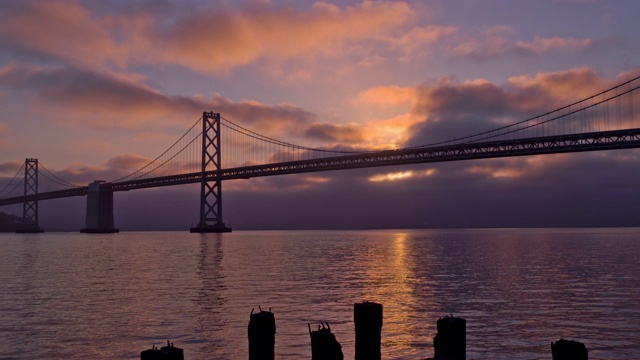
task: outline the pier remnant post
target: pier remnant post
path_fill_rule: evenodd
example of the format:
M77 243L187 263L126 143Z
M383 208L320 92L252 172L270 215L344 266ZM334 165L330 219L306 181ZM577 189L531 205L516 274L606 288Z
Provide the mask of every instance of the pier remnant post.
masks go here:
M381 330L383 322L383 305L378 303L365 301L365 302L354 304L354 317L356 337L355 338L355 360L381 360Z
M252 308L248 329L249 351L249 360L274 360L275 354L274 350L276 329L274 314L270 311L264 311L260 308L259 312L254 314Z
M175 347L174 345L167 340L167 346L157 349L155 345L151 349L147 350L141 352L141 360L184 360L184 354L183 349Z
M314 331L311 330L310 323L308 326L311 339L312 356L312 360L343 360L344 358L341 345L336 339L335 335L331 331L330 327L328 323L323 323L322 327L318 326L318 330Z
M451 360L466 360L466 320L461 318L457 318L452 315L441 318L437 321L437 333L434 339L434 359Z
M556 342L551 344L552 356L552 360L588 360L588 352L586 346L580 342L562 339L561 339Z

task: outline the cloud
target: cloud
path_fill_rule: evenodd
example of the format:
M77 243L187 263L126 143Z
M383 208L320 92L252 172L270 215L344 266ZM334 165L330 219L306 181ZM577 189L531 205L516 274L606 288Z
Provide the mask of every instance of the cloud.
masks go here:
M406 24L414 21L414 12L407 2L364 2L343 8L323 2L316 3L307 11L288 9L276 9L270 6L243 9L232 12L211 9L180 17L176 21L168 23L157 22L148 29L147 36L156 44L162 42L161 46L147 49L148 59L157 59L164 62L177 64L197 71L208 72L226 71L262 59L281 61L294 58L324 56L333 57L343 55L354 43L369 42L378 42L405 28Z
M416 98L416 89L413 87L402 87L395 85L390 85L388 86L379 86L362 91L358 93L355 102L367 105L390 106L407 105L412 105Z
M131 64L176 65L202 73L224 73L256 62L276 64L275 69L292 60L300 64L312 64L316 59L339 58L350 54L357 61L369 61L373 53L395 52L407 56L424 53L439 40L456 32L455 27L434 25L416 26L418 9L412 3L401 1L366 1L343 7L324 2L316 2L310 8L302 10L294 7L279 7L270 3L252 4L236 7L231 4L198 5L198 11L193 11L195 4L148 3L116 4L108 8L98 4L51 0L45 3L34 1L8 1L0 15L0 51L35 59L57 59L85 66L99 66L112 65L123 67ZM307 69L298 67L285 73L288 78L309 79L312 73Z
M345 143L356 143L354 144L362 143L364 139L364 130L361 126L355 125L339 125L328 123L321 123L319 124L314 124L308 127L305 132L306 137L318 139L322 141Z
M518 51L524 54L531 54L540 55L558 51L577 51L586 49L594 44L594 40L589 38L579 39L571 37L566 38L558 37L550 37L546 38L535 36L532 42L517 41L515 45L517 50Z
M97 17L78 3L67 1L5 1L3 5L3 10L0 14L0 48L16 53L25 53L43 57L51 57L62 58L68 61L86 64L109 62L123 64L126 58L123 48L114 41L104 23Z
M512 40L517 29L502 25L486 28L477 34L467 35L459 35L454 38L451 55L455 58L466 58L481 62L498 59L503 57L515 55L522 57L526 56L530 57L560 53L578 53L598 47L605 47L620 42L617 38L602 39L584 38L580 39L572 37L554 36L543 37L536 36L529 42L522 40Z
M192 118L207 107L204 100L180 96L166 96L139 81L139 76L97 71L85 68L69 67L41 67L17 64L13 63L0 69L0 86L11 88L15 91L21 91L32 101L45 107L50 115L55 115L52 109L57 109L59 120L78 122L101 128L141 126L150 121L163 122L177 121L176 119Z
M106 164L107 168L128 171L134 171L139 169L149 163L152 159L147 158L139 155L133 154L122 154L108 160Z
M0 163L0 173L10 174L12 176L14 175L16 171L18 171L23 164L23 162L19 162L16 161L12 162L8 162Z
M453 26L444 26L428 25L430 26L415 27L402 35L398 37L390 37L387 42L394 48L396 48L406 55L430 53L431 48L429 46L435 43L458 32L457 28Z
M180 125L186 127L205 111L213 110L220 113L224 118L263 135L287 141L304 141L313 146L329 146L339 144L355 144L367 140L366 129L360 124L335 124L319 121L315 115L299 107L286 103L271 105L251 100L233 101L214 93L210 97L196 96L169 96L143 83L144 78L133 74L121 74L71 67L40 67L16 64L10 64L0 69L0 86L22 91L36 105L31 108L46 107L49 116L63 122L86 125L97 128L133 128L142 130L152 124L156 130Z
M510 124L536 116L588 97L630 78L632 73L624 73L614 79L607 79L600 76L592 68L580 68L563 71L542 73L532 76L526 75L509 78L504 85L498 85L482 79L460 82L453 78L445 78L432 83L426 83L417 87L414 113L423 116L424 120L415 124L412 129L413 137L408 143L413 146L433 143L482 132ZM584 129L579 124L568 118L564 123L578 130Z
M482 61L498 58L506 54L509 50L509 36L514 30L510 27L502 25L498 25L486 29L481 32L479 36L470 36L464 37L458 40L458 44L454 47L453 52L455 57L467 57L475 60Z

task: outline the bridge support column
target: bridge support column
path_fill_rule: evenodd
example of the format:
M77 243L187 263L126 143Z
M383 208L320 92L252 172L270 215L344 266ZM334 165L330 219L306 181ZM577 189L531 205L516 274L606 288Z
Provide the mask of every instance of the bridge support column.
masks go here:
M202 146L202 168L201 189L200 218L198 226L190 229L190 233L213 233L232 232L231 228L225 226L222 216L222 182L220 178L221 161L220 142L220 113L204 112L203 117ZM206 177L206 172L212 170L216 170L216 176L214 180L208 181Z
M88 185L87 200L86 220L84 229L80 230L81 233L116 233L120 231L114 227L113 202L113 191L105 185L103 181L95 181Z
M38 216L38 200L29 200L31 196L37 196L38 192L38 160L33 158L25 159L24 193L23 208L22 227L15 232L18 233L41 233L45 231L39 227Z

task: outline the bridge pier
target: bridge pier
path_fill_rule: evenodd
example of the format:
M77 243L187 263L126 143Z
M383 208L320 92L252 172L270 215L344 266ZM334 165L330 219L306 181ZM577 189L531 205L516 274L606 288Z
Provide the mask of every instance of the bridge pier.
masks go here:
M113 191L102 181L95 181L88 185L87 198L86 220L84 229L80 230L81 233L116 233L120 231L114 227L113 202Z
M190 233L218 233L231 232L232 228L226 227L222 219L222 183L219 173L221 168L220 123L220 113L204 112L203 117L202 146L202 167L201 190L200 217L198 225L190 229ZM206 179L207 171L216 170L216 179L209 181Z

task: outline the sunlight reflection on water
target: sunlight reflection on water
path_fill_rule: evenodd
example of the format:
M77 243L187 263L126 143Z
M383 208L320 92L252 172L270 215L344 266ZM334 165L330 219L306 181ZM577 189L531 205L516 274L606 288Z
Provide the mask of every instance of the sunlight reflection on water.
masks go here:
M346 360L354 357L353 303L368 300L384 304L383 359L416 359L433 355L432 344L437 318L450 313L467 319L467 359L549 359L549 342L564 338L579 340L589 348L590 357L601 359L640 358L640 261L640 229L567 229L499 230L450 230L238 232L220 235L202 235L183 233L124 233L113 235L57 234L0 234L0 339L0 358L33 359L139 358L139 352L170 339L185 350L186 359L247 359L247 325L251 308L271 307L277 320L276 353L279 359L311 358L307 322L328 321L342 345Z

